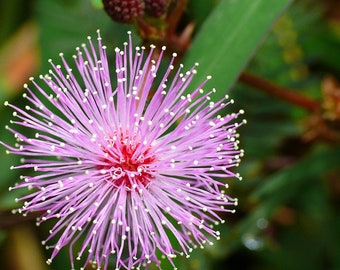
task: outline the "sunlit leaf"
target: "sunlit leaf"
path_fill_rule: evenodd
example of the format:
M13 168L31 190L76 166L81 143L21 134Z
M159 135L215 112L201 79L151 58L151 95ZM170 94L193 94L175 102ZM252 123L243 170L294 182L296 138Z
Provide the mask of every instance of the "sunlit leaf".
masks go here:
M193 79L197 84L203 80L208 75L213 75L213 83L208 85L215 87L218 91L213 95L214 99L219 99L225 96L227 90L231 87L254 53L258 45L272 25L275 20L292 0L271 1L269 4L267 0L241 0L237 1L233 0L222 0L215 8L206 21L202 26L186 56L184 62L187 66L191 66L196 62L200 63L198 75Z

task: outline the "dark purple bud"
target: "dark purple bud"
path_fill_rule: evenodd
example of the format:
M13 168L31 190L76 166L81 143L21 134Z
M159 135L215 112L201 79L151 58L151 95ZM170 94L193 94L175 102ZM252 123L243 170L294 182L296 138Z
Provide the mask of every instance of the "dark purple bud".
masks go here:
M143 16L144 12L144 6L145 8L144 1L142 0L103 0L104 9L106 12L114 21L122 23L132 23L134 19Z
M163 15L166 12L168 4L171 1L167 0L144 0L145 4L145 11L151 16L155 17L159 17Z

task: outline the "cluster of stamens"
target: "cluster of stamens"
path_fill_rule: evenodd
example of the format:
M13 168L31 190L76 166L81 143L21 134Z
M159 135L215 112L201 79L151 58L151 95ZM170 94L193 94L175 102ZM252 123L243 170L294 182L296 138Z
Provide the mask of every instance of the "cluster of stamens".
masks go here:
M104 156L97 168L103 174L108 174L108 179L115 187L123 186L128 190L134 189L141 185L147 187L151 180L155 177L153 175L154 171L152 164L157 160L150 147L146 148L135 136L130 137L128 133L124 135L122 131L120 134L112 136L105 137L106 144L101 146Z

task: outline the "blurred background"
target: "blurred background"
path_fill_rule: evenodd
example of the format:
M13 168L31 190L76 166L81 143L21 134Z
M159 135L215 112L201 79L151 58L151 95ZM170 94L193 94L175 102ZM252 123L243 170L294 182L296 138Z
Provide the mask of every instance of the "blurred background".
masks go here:
M68 57L75 53L75 48L85 41L88 35L96 36L96 29L100 28L105 44L112 50L126 41L128 29L133 31L135 45L152 43L167 45L170 51L177 51L188 69L193 63L192 58L204 63L221 52L223 57L206 73L204 64L199 67L198 79L213 75L210 85L218 84L219 95L224 96L227 92L235 101L232 110L244 109L248 123L240 128L241 147L245 150L245 156L237 170L243 177L243 181L235 180L229 182L231 195L239 199L236 214L225 216L227 223L219 226L222 238L213 246L194 251L190 259L176 258L178 269L191 270L216 269L340 269L340 67L340 2L336 0L310 0L282 1L244 0L206 0L172 1L168 11L156 18L146 17L132 23L114 22L104 11L100 0L0 0L0 104L6 100L19 106L23 103L21 96L24 84L30 76L44 74L49 70L48 58L58 59L58 53L63 52ZM50 253L39 244L48 234L51 224L35 227L35 213L26 217L11 214L11 209L18 207L13 198L24 195L24 191L8 191L8 187L19 181L20 171L10 171L10 166L19 163L20 157L5 155L5 149L1 145L0 160L0 268L4 270L59 270L70 269L67 249L61 252L49 267L45 262ZM14 143L13 136L3 128L11 118L11 110L4 106L0 105L0 140L10 144ZM221 71L226 77L218 77ZM262 3L269 8L260 8ZM165 264L163 269L171 269Z

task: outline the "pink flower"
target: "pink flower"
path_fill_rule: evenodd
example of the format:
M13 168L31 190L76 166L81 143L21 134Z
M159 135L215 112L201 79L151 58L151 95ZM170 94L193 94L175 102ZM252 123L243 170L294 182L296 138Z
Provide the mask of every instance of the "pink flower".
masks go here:
M215 103L210 100L209 94L202 91L205 81L190 94L184 94L195 72L195 67L182 74L182 66L176 71L172 65L175 53L164 75L159 73L164 47L157 61L151 60L155 49L152 45L148 54L141 48L133 49L131 37L122 50L116 49L116 66L109 68L105 47L98 32L98 48L89 40L89 48L84 44L75 57L76 69L72 70L61 53L62 65L56 65L51 61L52 68L47 76L40 76L41 83L31 78L32 87L25 85L27 91L24 95L30 105L23 109L5 102L15 110L13 124L25 127L36 132L32 138L8 127L18 141L14 147L3 143L10 153L25 156L24 163L14 169L34 169L35 173L28 170L28 175L22 176L23 181L13 188L32 188L32 193L19 199L24 204L17 212L25 214L34 211L44 212L37 223L53 219L55 224L44 244L51 242L56 244L47 247L53 249L49 264L63 247L69 246L72 268L74 268L74 257L84 260L84 267L90 263L97 265L98 269L108 269L109 261L115 264L116 269L130 269L143 267L154 261L158 266L160 262L157 254L162 254L171 262L176 255L188 256L193 249L211 243L211 236L219 240L219 233L212 226L224 222L218 212L232 212L237 201L224 193L228 185L222 182L228 177L240 177L229 169L238 165L243 152L239 149L236 130L239 124L232 122L242 111L224 116L216 114L233 101L221 100ZM81 241L80 250L75 250L74 246L77 241Z

